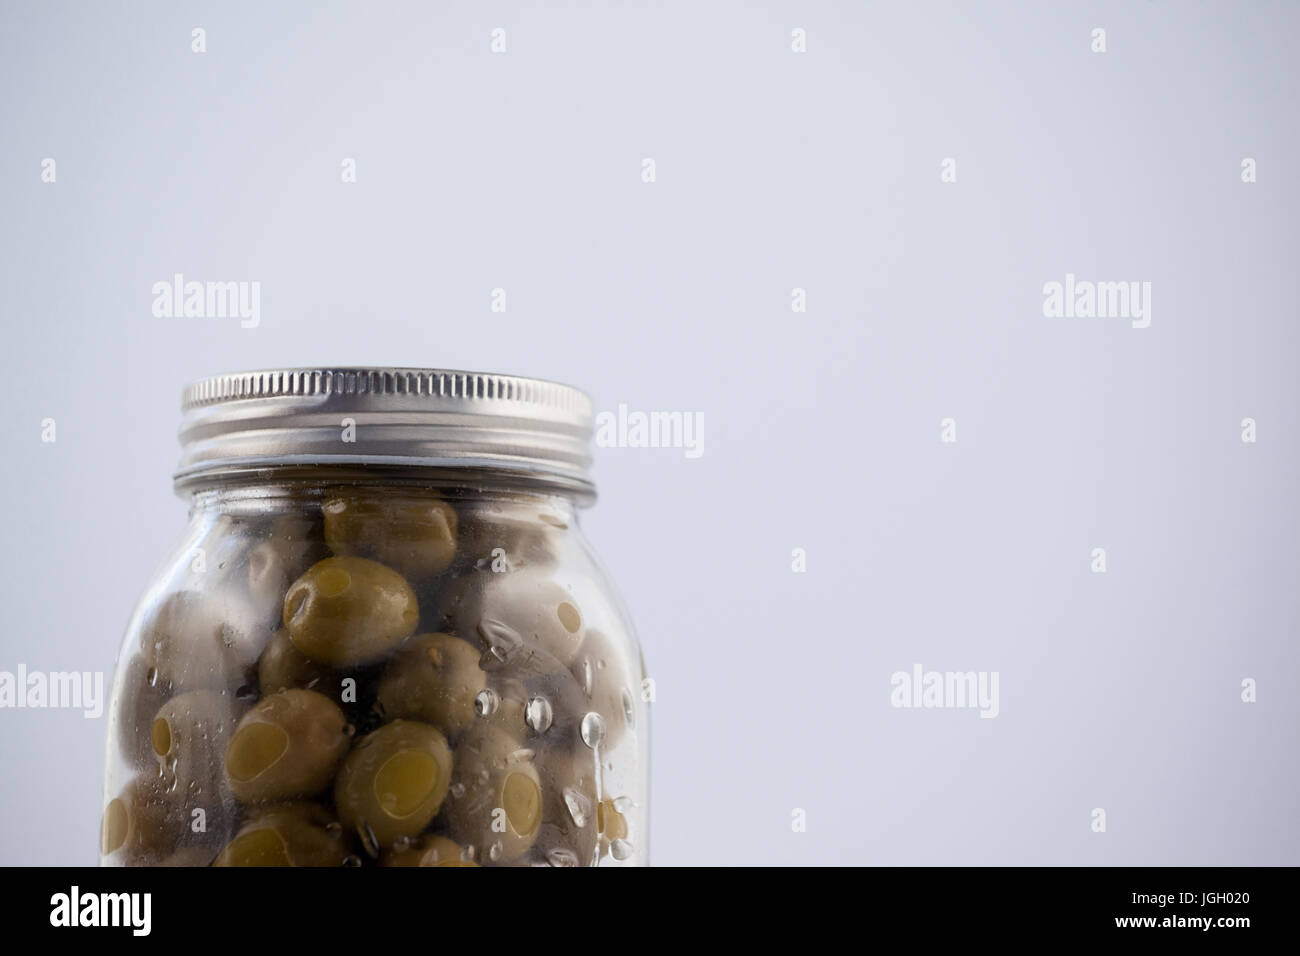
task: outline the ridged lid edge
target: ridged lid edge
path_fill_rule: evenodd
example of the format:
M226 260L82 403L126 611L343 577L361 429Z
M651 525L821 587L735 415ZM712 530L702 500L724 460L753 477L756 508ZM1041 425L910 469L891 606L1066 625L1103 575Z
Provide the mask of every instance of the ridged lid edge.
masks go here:
M589 419L594 415L591 399L578 388L546 380L501 374L437 369L355 367L310 367L270 369L221 374L196 381L183 388L181 406L184 412L214 404L245 399L347 395L394 395L489 400L514 402Z

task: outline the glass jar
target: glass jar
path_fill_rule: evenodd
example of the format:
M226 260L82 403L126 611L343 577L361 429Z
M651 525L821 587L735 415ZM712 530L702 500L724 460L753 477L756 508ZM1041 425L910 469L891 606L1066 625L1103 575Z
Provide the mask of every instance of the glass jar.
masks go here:
M291 369L220 376L191 386L183 393L182 457L175 488L190 499L190 523L180 544L146 592L128 627L117 664L110 713L101 855L104 865L634 865L646 863L648 746L643 663L629 620L579 529L577 511L595 499L588 472L592 406L585 395L564 385L506 376L415 369Z

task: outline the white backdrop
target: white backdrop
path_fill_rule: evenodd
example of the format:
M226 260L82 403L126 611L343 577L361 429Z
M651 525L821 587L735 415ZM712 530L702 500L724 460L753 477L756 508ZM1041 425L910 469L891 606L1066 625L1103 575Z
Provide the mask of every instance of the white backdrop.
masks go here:
M598 407L702 413L705 453L602 447L595 466L602 499L584 522L634 613L654 680L652 858L657 864L1300 863L1295 804L1300 682L1297 478L1297 7L1281 3L863 3L7 4L0 7L0 369L5 387L0 669L110 670L132 604L185 521L170 487L181 384L220 370L323 363L426 365L546 376L587 388ZM105 723L67 711L0 710L0 864L95 861ZM892 674L922 668L999 674L999 714L891 706ZM261 283L260 320L154 317L152 286L174 276ZM1043 287L1068 276L1095 282L1150 282L1149 319L1045 317Z

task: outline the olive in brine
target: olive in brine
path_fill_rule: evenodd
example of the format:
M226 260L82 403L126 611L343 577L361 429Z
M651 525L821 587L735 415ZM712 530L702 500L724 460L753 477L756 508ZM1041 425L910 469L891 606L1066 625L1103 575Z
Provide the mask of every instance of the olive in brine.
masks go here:
M212 863L215 848L197 845L181 849L161 859L154 865L163 868L188 868L207 867Z
M612 643L599 632L591 631L586 636L571 669L582 691L585 711L598 713L603 720L604 734L600 744L603 753L617 746L625 734L634 730L640 683L634 684L632 675L628 674L621 656L616 653Z
M332 669L308 658L296 649L285 630L278 630L271 639L258 662L258 678L261 695L265 697L286 689L301 688L332 694L339 690L338 677Z
M317 562L327 556L324 545L319 536L319 529L314 521L303 515L282 515L273 521L265 538L252 545L248 550L246 574L249 593L259 607L271 609L274 620L279 620L284 594L289 584Z
M457 565L461 568L498 571L540 567L553 564L560 549L567 524L538 501L529 499L502 503L481 502L468 505L462 511L459 527Z
M145 663L149 681L174 692L198 689L224 689L241 686L246 676L241 649L256 641L228 622L219 601L213 597L189 591L170 594L150 613L141 630L140 657Z
M485 666L496 668L516 667L548 669L570 667L577 654L583 638L583 617L572 594L545 575L534 571L484 572L479 571L457 578L444 592L441 611L451 631L466 638L476 638L486 651Z
M250 545L245 556L246 567L244 571L248 594L254 605L272 624L278 624L283 606L283 597L289 585L315 563L327 556L323 542L313 535L312 524L307 518L298 516L282 516L273 523L266 538Z
M327 546L337 555L348 555L369 558L385 564L414 579L427 577L440 573L449 566L456 552L457 518L455 511L445 502L435 498L419 497L345 495L331 498L322 505Z
M189 802L207 807L219 804L220 762L239 715L247 708L228 695L206 689L180 694L159 707L149 728L150 748L157 761L160 779L166 790Z
M416 840L408 847L402 850L392 849L384 851L380 859L380 865L390 867L476 867L479 863L467 858L465 852L460 845L445 837L436 835L424 835Z
M411 837L422 831L440 810L451 781L453 761L451 749L442 733L434 727L417 721L396 720L363 737L346 758L335 782L334 798L341 822L360 836L368 851L373 853L403 837Z
M101 826L101 853L111 863L122 865L147 865L156 863L173 852L189 838L189 816L182 802L169 798L157 778L142 775L129 783L118 796L110 800L104 811Z
M597 816L598 830L601 840L600 846L602 855L611 855L614 841L626 841L629 833L628 823L624 814L619 811L617 802L612 799L606 799L601 801L597 808Z
M528 731L526 720L529 699L525 685L521 680L495 677L489 686L479 693L475 703L476 713L475 727L482 722L504 731L517 740L522 741Z
M431 724L453 740L476 719L476 699L486 685L486 676L479 665L480 652L468 642L444 633L418 635L407 641L386 665L378 685L377 699L383 714L389 718L412 718Z
M536 760L545 796L543 825L536 841L536 851L553 866L591 866L596 858L600 823L598 769L595 753L580 745L576 752L558 748L543 752Z
M312 796L326 789L350 741L345 715L333 700L312 690L289 689L261 700L240 721L225 750L225 770L230 789L239 800L248 803Z
M312 660L334 667L354 666L380 659L414 632L419 616L415 594L403 576L382 564L358 557L331 557L316 563L288 589L284 602L283 623L295 648Z
M552 670L522 670L522 677L508 677L503 673L492 673L486 689L476 701L479 723L485 722L509 732L530 748L559 748L570 750L582 747L580 732L581 722L587 710L587 702L573 675L549 658L542 658L554 665ZM530 663L537 665L541 661L535 657Z
M151 726L155 716L168 697L167 687L156 679L151 683L149 679L150 666L138 655L127 661L121 675L116 678L112 700L111 731L128 765L135 770L153 766L155 756L151 744Z
M541 782L530 751L510 734L487 723L478 723L467 732L457 749L452 791L445 813L452 835L481 849L484 859L494 863L512 861L526 853L537 838L542 822L543 798Z
M213 863L216 867L341 867L351 854L350 846L342 833L342 829L327 810L317 804L293 802L269 807L256 812L242 827Z

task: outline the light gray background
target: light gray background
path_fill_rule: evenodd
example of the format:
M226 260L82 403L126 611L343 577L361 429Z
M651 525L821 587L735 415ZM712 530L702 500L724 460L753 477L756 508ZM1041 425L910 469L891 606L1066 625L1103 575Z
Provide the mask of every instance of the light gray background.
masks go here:
M702 411L706 454L602 448L595 463L602 499L585 521L636 619L659 697L653 708L653 862L664 863L1300 864L1296 801L1298 739L1297 378L1297 6L1261 3L350 3L5 3L0 8L0 375L4 384L0 668L109 670L133 603L185 520L170 487L181 384L217 370L323 363L426 365L540 375L585 386L601 408ZM105 723L66 712L0 711L0 863L89 863L95 860ZM891 708L889 676L912 666L1001 672L1001 716ZM153 318L151 285L172 276L262 282L262 323ZM1043 317L1042 285L1065 277L1153 282L1152 324ZM1108 549L1109 573L1089 573L1091 548ZM357 158L358 183L340 183L342 158ZM942 418L958 420L957 444L939 442ZM492 288L507 289L508 313L489 312ZM1240 702L1242 678L1258 679L1258 703ZM1257 159L1259 182L1241 183L1241 158ZM808 289L808 313L791 312L792 287ZM489 52L492 28L507 30L508 53ZM1091 808L1107 809L1108 832L1090 832ZM958 182L940 183L942 158L957 159ZM207 53L190 52L192 27L207 29ZM57 444L40 442L42 418L57 419ZM1106 28L1108 52L1090 52L1092 28ZM793 28L807 29L808 53L791 53ZM1258 420L1258 443L1239 440L1246 416ZM57 183L40 182L44 157L57 159ZM808 572L791 573L794 547L807 549ZM642 158L656 159L658 182L641 182ZM791 832L793 809L807 810L807 833Z

